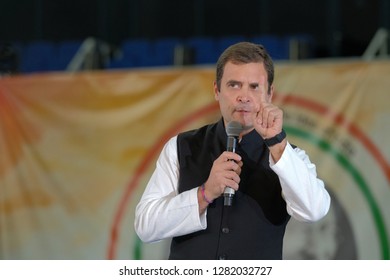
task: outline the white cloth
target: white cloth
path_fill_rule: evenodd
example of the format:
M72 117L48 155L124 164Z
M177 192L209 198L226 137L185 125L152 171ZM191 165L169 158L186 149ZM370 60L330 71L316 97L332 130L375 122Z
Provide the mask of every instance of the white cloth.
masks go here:
M153 242L198 231L207 228L206 211L201 215L199 215L197 188L178 194L179 165L177 151L177 135L166 143L156 163L156 167L136 208L134 227L142 242ZM279 176L282 189L282 195L286 202L287 212L294 218L300 221L311 222L317 221L326 215L330 206L330 197L325 188L323 181L317 178L316 167L309 159L305 151L298 148L294 148L288 143L281 157L276 164L270 156L269 160L271 169Z

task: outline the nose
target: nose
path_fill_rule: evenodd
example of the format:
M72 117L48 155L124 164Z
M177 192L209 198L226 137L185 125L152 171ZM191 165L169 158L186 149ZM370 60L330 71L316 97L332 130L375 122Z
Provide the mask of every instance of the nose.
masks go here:
M237 98L238 102L242 103L246 103L250 102L250 99L248 95L246 94L248 93L244 93L240 94Z

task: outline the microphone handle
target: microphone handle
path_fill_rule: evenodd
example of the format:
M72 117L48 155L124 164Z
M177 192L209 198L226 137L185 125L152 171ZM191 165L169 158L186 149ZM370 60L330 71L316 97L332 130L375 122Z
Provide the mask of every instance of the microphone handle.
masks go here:
M232 188L227 186L224 191L224 206L231 206L233 201L234 193L235 195L235 190Z
M227 143L227 151L232 152L236 153L235 152L238 139L238 137L230 136L228 136Z

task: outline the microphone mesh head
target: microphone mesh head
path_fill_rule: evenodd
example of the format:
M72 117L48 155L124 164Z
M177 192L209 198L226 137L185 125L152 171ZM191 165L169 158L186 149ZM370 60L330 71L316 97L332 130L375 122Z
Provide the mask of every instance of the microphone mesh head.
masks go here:
M238 137L241 132L242 132L243 128L242 124L236 121L232 121L228 123L226 128L226 132L228 136L237 137Z

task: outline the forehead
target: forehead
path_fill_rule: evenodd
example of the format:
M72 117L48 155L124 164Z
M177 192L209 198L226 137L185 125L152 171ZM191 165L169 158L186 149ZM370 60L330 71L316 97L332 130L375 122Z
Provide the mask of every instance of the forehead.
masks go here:
M265 76L267 80L268 76L267 73L265 69L264 64L263 62L249 63L239 64L231 62L227 62L225 66L223 75L222 79L225 80L233 80L244 81L249 80L252 82L259 81L259 79L263 76Z

